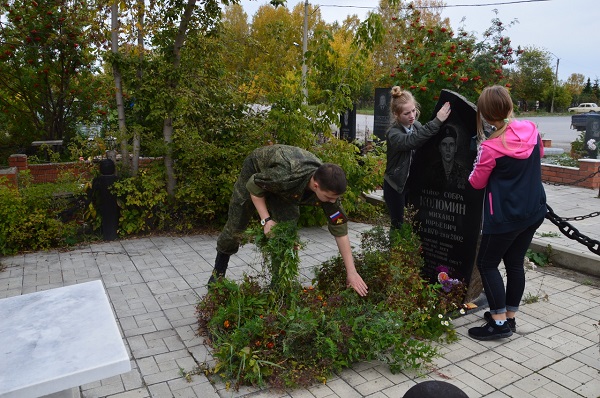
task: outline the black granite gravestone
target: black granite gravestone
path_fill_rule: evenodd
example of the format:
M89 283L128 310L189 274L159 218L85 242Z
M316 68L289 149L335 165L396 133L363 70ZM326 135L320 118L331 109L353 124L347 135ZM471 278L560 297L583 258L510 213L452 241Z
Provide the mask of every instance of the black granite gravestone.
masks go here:
M374 115L374 125L373 134L381 140L385 140L385 135L390 125L390 110L391 88L375 88Z
M588 153L588 157L592 158L596 158L600 151L598 147L600 144L600 114L593 114L589 113L586 118L586 129L585 133L584 146ZM592 148L590 146L590 140L594 140ZM595 146L595 149L591 149Z
M343 139L349 142L352 142L356 140L356 105L354 105L352 109L348 109L340 115L340 139Z
M432 282L437 282L440 270L444 268L449 277L466 283L468 288L466 300L473 300L481 293L482 287L475 264L481 226L483 202L483 190L474 190L467 181L476 156L476 146L472 144L476 133L476 106L458 94L447 90L442 90L432 118L446 101L451 103L451 115L442 126L440 132L415 152L407 184L409 188L409 204L413 205L416 211L417 231L421 239L424 261L424 276Z

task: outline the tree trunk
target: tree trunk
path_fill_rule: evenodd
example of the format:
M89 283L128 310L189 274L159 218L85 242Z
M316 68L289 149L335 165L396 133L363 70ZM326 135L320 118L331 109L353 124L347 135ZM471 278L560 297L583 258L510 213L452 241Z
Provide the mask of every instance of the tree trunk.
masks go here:
M121 136L121 145L122 165L125 170L129 169L129 161L128 144L126 134L126 127L124 106L122 92L122 79L118 63L115 59L112 64L112 70L116 88L115 93L118 115L118 120L119 132ZM118 55L118 40L120 24L119 18L119 2L115 1L111 7L111 50L114 55Z
M172 142L173 129L172 120L172 115L170 115L165 118L163 126L163 136L166 147L166 151L164 160L165 164L167 181L167 191L169 196L173 197L175 192L176 181L174 172L172 155L173 151ZM178 31L174 41L173 54L173 70L179 69L181 57L181 48L185 40L188 26L197 0L188 0L182 17L180 23ZM177 88L177 81L169 81L169 87L173 90Z
M144 56L144 33L143 28L144 24L145 8L144 1L138 1L137 11L138 9L138 17L137 44L139 55L139 65L137 73L138 82L142 83L143 73L142 67ZM138 129L133 134L133 148L132 171L132 175L137 175L139 168L140 142L140 134Z

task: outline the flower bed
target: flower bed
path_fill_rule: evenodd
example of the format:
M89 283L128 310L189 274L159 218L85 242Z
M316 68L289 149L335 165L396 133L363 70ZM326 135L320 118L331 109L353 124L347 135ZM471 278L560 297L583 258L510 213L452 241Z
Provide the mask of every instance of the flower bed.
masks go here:
M542 163L542 179L544 182L565 184L566 185L573 185L585 188L596 189L600 189L600 173L598 173L591 178L584 178L594 173L599 171L600 163L600 159L579 159L578 161L579 167L569 167L551 164ZM584 179L583 181L578 181Z
M364 360L379 360L388 364L394 373L407 368L422 368L439 355L437 344L456 340L451 317L463 311L460 304L465 292L464 284L452 281L450 286L428 283L419 275L423 265L418 238L407 226L402 232L395 234L391 243L388 233L380 226L363 234L360 253L355 256L356 264L369 288L368 297L360 297L351 289L347 289L345 268L339 256L319 265L312 286L300 286L292 273L282 272L282 268L296 270L297 253L289 249L289 234L280 241L288 244L271 243L267 254L280 260L269 272L276 272L277 285L270 285L259 278L248 276L240 284L226 279L218 280L197 305L200 334L208 336L217 364L206 373L221 376L233 389L246 384L286 388L311 385L316 382L325 382L333 372ZM277 224L270 240L280 238L283 224ZM264 248L265 241L256 243Z

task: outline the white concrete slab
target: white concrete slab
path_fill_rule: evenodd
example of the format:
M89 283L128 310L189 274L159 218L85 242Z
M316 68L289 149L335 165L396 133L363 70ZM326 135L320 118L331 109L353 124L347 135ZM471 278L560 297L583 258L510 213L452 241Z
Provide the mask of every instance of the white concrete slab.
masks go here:
M0 300L0 398L16 397L21 398L38 397L74 388L84 384L108 378L131 370L130 361L102 283L98 280L90 282L7 298Z

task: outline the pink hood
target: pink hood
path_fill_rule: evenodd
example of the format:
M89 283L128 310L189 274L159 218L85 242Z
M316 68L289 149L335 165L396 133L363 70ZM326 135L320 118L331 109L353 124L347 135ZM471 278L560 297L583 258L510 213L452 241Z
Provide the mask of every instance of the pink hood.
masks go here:
M509 124L504 134L504 138L500 137L484 141L481 145L492 151L494 159L501 156L508 156L519 159L525 159L529 157L538 141L539 134L537 128L533 122L526 120L521 121L517 120L512 120ZM543 156L543 149L541 149L541 156Z
M468 179L471 185L476 189L482 189L486 187L491 173L496 166L496 160L504 156L510 157L516 159L528 159L539 140L539 134L534 123L530 121L524 121L514 120L509 123L505 133L502 136L487 140L482 143L478 153L475 165ZM540 157L544 156L543 146L539 144Z

